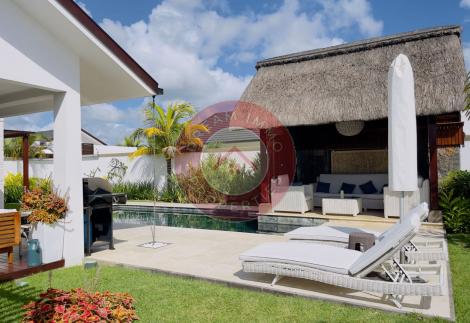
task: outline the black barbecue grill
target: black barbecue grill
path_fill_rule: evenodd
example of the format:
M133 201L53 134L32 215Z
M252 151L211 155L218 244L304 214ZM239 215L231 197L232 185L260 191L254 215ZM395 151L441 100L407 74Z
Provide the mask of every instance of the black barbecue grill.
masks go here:
M94 242L99 241L104 241L109 243L109 249L114 249L113 234L113 203L126 203L126 194L112 194L112 186L107 180L100 178L83 178L83 184L84 221L85 254L90 256L91 252L91 247Z

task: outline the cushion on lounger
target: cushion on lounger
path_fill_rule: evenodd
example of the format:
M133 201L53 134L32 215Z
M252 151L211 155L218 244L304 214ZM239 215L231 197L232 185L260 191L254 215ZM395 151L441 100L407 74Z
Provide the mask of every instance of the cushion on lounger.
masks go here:
M316 192L325 193L329 193L330 185L330 183L321 182L317 182L316 188Z
M419 227L422 221L424 221L427 217L429 212L428 205L426 202L424 202L410 210L404 217L403 221L411 223L414 225ZM396 224L385 231L379 236L378 235L378 240L379 240L383 239L386 235L393 231L394 227L399 225L400 223L401 222L397 222Z
M270 262L297 265L343 274L348 274L348 270L353 263L361 256L362 252L331 246L311 243L293 242L279 242L277 243L267 243L261 244L245 252L240 255L240 260L244 261L259 262Z
M378 265L379 260L382 262L391 258L399 249L399 245L405 242L409 242L419 229L419 224L413 223L410 221L404 221L391 227L373 247L364 252L360 258L353 264L349 270L350 274L361 276L370 270L364 271L367 269L372 269Z
M366 230L360 228L344 227L337 226L319 225L320 226L306 227L301 227L286 233L283 235L290 239L301 240L308 240L326 242L330 241L333 242L341 242L347 244L349 240L349 234L353 232L363 232L375 234L377 237L380 234L377 232Z

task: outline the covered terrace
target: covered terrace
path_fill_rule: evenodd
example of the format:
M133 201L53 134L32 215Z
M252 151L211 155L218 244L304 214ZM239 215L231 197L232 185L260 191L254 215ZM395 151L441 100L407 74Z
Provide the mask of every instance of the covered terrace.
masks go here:
M66 194L68 199L68 212L66 218L64 231L62 264L67 266L81 263L84 257L83 204L82 197L81 106L133 98L157 95L163 93L156 81L141 67L72 0L51 0L38 2L25 0L1 1L0 6L0 52L2 59L0 63L0 118L15 116L47 111L53 111L54 153L54 164L53 181L55 189L62 194ZM0 265L0 280L10 277L16 277L13 273L23 269L22 276L34 272L35 268L24 268L17 257L12 264ZM4 136L20 135L27 139L27 133L8 133ZM3 174L0 178L0 189L3 195ZM3 122L0 125L0 136L3 136ZM3 163L3 153L0 157L0 167Z

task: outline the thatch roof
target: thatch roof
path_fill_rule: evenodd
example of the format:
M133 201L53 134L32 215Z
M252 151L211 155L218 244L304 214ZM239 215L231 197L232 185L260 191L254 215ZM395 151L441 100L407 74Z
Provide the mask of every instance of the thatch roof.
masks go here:
M408 56L414 71L417 115L433 115L463 110L463 88L466 75L460 37L461 30L459 26L450 26L429 29L383 37L267 59L256 63L257 72L242 96L241 100L257 104L271 112L286 126L322 124L340 121L381 119L387 117L387 75L390 64L397 55L402 53Z

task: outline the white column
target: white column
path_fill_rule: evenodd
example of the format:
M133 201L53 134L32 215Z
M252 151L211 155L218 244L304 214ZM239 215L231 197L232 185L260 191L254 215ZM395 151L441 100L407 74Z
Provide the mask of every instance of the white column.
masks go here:
M69 211L66 218L64 244L64 258L67 266L79 264L83 261L84 253L83 209L82 176L81 132L81 116L80 95L75 91L71 90L63 94L58 94L55 96L54 119L54 141L53 145L54 155L54 170L53 174L54 186L62 194L67 194Z
M5 172L4 151L4 119L0 117L0 208L4 208L4 182Z

